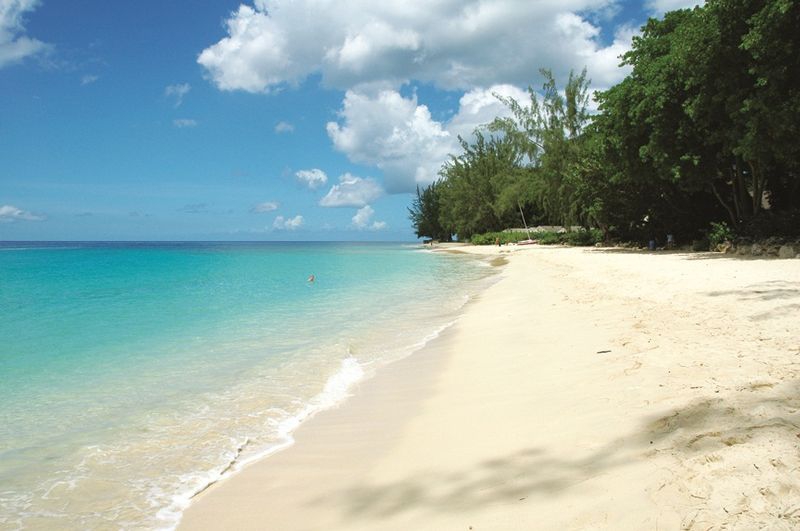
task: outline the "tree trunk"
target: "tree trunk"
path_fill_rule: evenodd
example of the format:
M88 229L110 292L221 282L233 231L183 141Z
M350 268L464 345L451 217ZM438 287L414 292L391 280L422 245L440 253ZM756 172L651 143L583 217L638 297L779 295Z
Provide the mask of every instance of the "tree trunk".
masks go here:
M757 171L757 162L747 161L752 174L752 186L753 190L752 207L753 215L757 215L761 208L764 185L763 179L759 171Z
M738 195L738 189L737 184L738 180L736 166L734 163L730 168L731 178L731 188L733 200L733 204L735 209L735 217L737 220L742 219L742 214L739 202Z
M742 209L742 219L750 217L752 214L752 200L746 184L744 172L742 167L743 165L741 161L738 161L737 164L739 180L739 192Z
M712 181L711 185L713 193L718 200L727 211L732 222L733 226L737 226L738 222L735 214L733 210L722 197L717 190L715 185L713 181Z

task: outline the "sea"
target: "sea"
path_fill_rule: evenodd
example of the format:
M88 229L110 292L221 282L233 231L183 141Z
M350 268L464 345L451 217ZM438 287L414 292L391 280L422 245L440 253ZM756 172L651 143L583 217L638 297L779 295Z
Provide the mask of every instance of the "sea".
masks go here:
M0 242L0 529L174 529L194 495L254 461L293 444L292 431L316 413L341 403L353 392L353 385L387 364L414 353L456 321L464 305L491 281L492 269L485 261L464 255L431 252L416 244L267 242L261 243L43 242Z

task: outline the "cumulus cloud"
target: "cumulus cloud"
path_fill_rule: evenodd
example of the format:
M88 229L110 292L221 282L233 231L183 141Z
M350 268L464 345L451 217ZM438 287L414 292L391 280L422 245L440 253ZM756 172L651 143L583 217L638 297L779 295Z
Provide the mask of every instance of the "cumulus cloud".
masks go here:
M346 173L339 177L339 184L333 185L329 191L319 202L320 206L329 207L363 207L374 200L383 195L383 189L376 181L370 178L362 178L354 176L349 173Z
M264 213L274 211L279 208L279 203L274 201L267 201L258 204L251 208L251 213Z
M362 228L367 225L374 214L374 210L371 206L367 205L357 211L353 217L352 222L354 226Z
M45 216L34 214L28 211L26 211L12 205L4 205L0 207L0 223L4 222L27 221L40 221L45 219Z
M494 85L486 89L472 89L460 98L458 112L445 123L433 119L427 107L418 103L416 96L405 98L395 90L384 90L372 95L351 91L347 92L339 115L340 121L327 123L328 133L336 149L346 154L352 162L377 166L384 172L387 191L392 193L413 191L417 184L427 184L434 180L450 153L457 153L460 149L457 142L458 135L468 139L476 128L492 121L495 117L509 115L508 109L494 95L516 98L522 105L529 97L527 92L511 85Z
M304 223L304 219L302 215L298 215L292 218L285 218L282 216L277 216L273 223L273 229L278 230L295 230L301 227Z
M652 14L660 16L669 11L687 8L692 8L698 5L703 5L705 0L648 0L645 4Z
M326 184L328 180L326 173L319 169L316 168L308 170L301 170L295 173L296 179L308 187L313 190Z
M618 27L611 44L602 41L598 20L607 20L619 7L619 0L539 0L530 3L517 0L388 0L381 2L362 0L334 3L311 0L253 0L253 5L242 5L226 20L227 36L204 50L197 58L212 82L220 89L268 93L301 83L311 75L319 75L324 85L346 90L338 118L325 126L334 147L355 163L373 166L382 171L388 193L409 192L434 180L450 153L459 153L458 136L469 138L475 128L509 112L492 94L497 93L527 102L528 94L521 88L537 81L537 67L549 67L562 83L570 70L580 71L585 66L594 89L605 89L622 79L628 70L619 66L619 57L629 49L634 28ZM449 119L434 118L428 107L413 95L404 97L398 89L408 82L428 83L439 89L462 91L459 107ZM647 0L654 3L670 0Z
M173 125L178 128L187 128L196 127L199 123L193 119L182 118L173 120Z
M25 13L32 11L38 7L40 0L0 0L0 68L4 67L50 49L48 45L38 40L26 36L23 17Z
M453 150L454 140L449 132L444 129L440 123L433 120L427 106L417 104L416 96L406 99L395 90L384 90L373 96L351 91L347 91L340 114L343 123L331 122L327 124L327 131L336 149L345 153L352 162L374 165L383 170L387 189L391 192L403 189L406 182L424 182L439 169L435 165L446 159L448 152Z
M476 128L488 124L497 117L505 117L511 114L506 106L499 100L497 96L516 99L523 107L530 98L528 91L518 87L506 84L498 84L485 89L477 88L467 92L460 98L458 112L446 123L446 129L453 135L469 138Z
M182 84L176 84L167 86L164 93L166 97L170 98L174 98L175 102L174 105L177 109L183 102L183 100L186 95L191 90L191 86L187 83Z
M375 221L370 224L371 221L374 214L374 209L368 205L363 206L365 207L360 208L352 218L352 225L359 229L363 229L367 228L371 230L380 230L386 228L386 223L383 221Z
M283 121L279 121L281 122L277 123L274 129L276 133L290 133L294 131L294 126L290 123Z
M609 63L607 56L618 51L615 44L607 46L600 41L598 28L589 20L599 18L616 4L616 0L538 0L532 3L513 0L404 0L329 2L310 0L255 0L253 6L241 5L226 21L227 36L201 52L198 61L219 89L269 92L286 85L297 85L312 74L320 74L325 85L346 89L367 85L394 88L413 79L450 90L468 90L501 82L524 87L539 66L551 67L559 78L572 69L579 70L587 66L591 77L601 86L609 86L623 77L615 63Z

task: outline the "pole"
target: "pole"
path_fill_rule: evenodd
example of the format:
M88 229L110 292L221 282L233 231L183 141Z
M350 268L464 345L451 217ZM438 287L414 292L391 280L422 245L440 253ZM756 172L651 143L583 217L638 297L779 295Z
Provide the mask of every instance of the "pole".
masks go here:
M531 238L530 232L525 219L523 211L521 207L521 205L518 201L518 206L523 222L525 226L526 232L528 236L529 241Z

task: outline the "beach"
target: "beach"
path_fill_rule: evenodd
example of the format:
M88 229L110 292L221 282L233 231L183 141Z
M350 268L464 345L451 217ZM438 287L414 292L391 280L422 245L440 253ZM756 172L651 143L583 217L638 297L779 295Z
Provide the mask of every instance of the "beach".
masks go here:
M458 321L420 351L381 369L377 375L354 386L350 399L300 425L291 447L253 464L197 495L183 517L181 529L436 529L791 529L800 525L800 397L798 379L800 372L800 259L736 259L724 255L530 246L454 247L449 252L482 254L500 269L499 279L468 303Z

